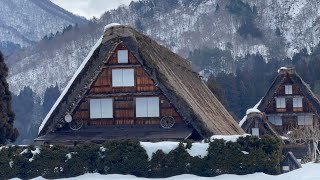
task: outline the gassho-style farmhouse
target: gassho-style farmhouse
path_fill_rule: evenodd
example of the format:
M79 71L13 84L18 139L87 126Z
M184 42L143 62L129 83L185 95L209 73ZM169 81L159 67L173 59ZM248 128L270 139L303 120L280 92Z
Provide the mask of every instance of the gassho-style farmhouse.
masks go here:
M122 139L132 139L152 141L167 140L201 139L216 134L228 135L239 134L244 134L244 132L233 118L212 93L197 73L192 70L190 62L167 49L148 37L136 31L129 26L112 24L106 27L104 33L72 78L40 126L38 137L34 140L40 143L63 144L70 145L89 142L101 143L107 140Z
M320 102L316 96L309 87L296 72L294 68L289 68L283 67L278 70L278 74L267 93L255 107L247 112L247 116L240 122L240 125L244 130L246 132L257 136L266 134L278 136L284 136L295 128L304 127L313 127L319 124L320 120L319 111L320 113Z

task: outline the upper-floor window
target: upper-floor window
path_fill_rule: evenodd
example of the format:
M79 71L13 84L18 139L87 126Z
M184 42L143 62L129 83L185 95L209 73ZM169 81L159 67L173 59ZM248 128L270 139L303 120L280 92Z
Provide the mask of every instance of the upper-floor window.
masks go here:
M285 85L285 94L292 94L292 85Z
M293 100L293 108L301 108L303 106L302 103L302 97L294 97Z
M311 115L307 115L303 116L298 116L298 125L313 125L313 116Z
M90 117L91 119L100 118L113 118L113 103L112 99L90 99Z
M286 99L284 98L276 98L276 108L286 108Z
M112 69L112 86L115 87L127 87L134 86L135 82L134 81L134 69Z
M136 117L158 117L160 116L159 103L159 97L142 97L140 98L136 98Z
M119 50L117 51L118 63L128 63L128 50Z
M282 125L282 120L281 116L268 116L268 118L269 122L273 124L274 125L278 126L282 126L283 124Z

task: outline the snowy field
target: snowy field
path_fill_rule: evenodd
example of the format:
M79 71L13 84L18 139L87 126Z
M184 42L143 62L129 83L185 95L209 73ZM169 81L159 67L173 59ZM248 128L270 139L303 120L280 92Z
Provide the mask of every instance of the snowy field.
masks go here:
M304 165L303 164L303 168L284 174L276 176L267 175L262 173L258 173L246 175L223 175L215 177L200 177L192 175L181 175L168 178L162 178L165 180L320 180L320 163L317 164L313 163L309 163ZM138 178L134 176L128 175L110 175L90 174L86 174L84 175L72 178L67 178L64 180L116 180L114 179L121 180L146 180L149 178ZM36 180L45 180L41 177L33 179ZM151 180L157 180L156 178ZM16 178L15 180L20 180Z

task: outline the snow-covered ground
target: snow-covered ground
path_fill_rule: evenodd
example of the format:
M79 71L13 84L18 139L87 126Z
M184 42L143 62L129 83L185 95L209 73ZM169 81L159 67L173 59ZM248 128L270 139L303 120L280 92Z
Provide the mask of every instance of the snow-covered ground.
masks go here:
M258 173L246 175L223 175L215 177L201 177L193 175L181 175L168 178L162 178L168 180L320 180L320 163L316 164L317 163L309 163L304 165L303 164L303 168L284 174L278 175L277 176L267 175L263 173ZM112 180L116 179L119 180L146 180L149 178L140 178L130 175L102 175L95 173L93 174L87 174L80 176L72 178L67 178L64 180L98 180L102 179L107 180ZM36 180L45 180L41 177L33 179ZM157 180L156 178L151 180ZM15 180L20 180L16 178Z

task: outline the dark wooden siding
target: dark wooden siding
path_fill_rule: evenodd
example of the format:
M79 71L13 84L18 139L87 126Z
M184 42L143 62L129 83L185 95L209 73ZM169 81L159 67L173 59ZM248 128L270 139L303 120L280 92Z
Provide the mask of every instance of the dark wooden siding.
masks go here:
M158 124L160 127L160 119L165 116L170 116L174 117L176 124L184 124L183 120L176 110L155 84L134 56L129 51L129 63L121 64L117 64L117 50L123 50L127 48L120 44L100 74L87 93L85 98L76 109L73 114L74 118L83 120L85 125L89 126L108 125L132 125L136 124L139 125ZM149 97L147 96L159 97L160 105L160 117L144 118L137 118L135 114L135 98L140 97ZM113 118L107 119L90 119L90 109L89 105L91 97L98 98L113 98ZM112 68L129 68L134 69L135 75L135 86L131 87L112 87Z
M283 125L281 126L274 126L274 128L278 133L283 134L289 131L294 127L298 127L298 123L297 116L301 115L305 115L316 114L314 108L310 102L306 97L304 97L300 87L299 84L294 84L292 80L288 77L287 77L273 94L272 100L269 104L264 111L267 115L276 115L281 116L282 121ZM276 107L276 102L275 98L278 97L282 97L286 98L286 108L281 109L277 108ZM296 97L302 97L302 108L293 108L293 98ZM292 85L292 94L285 94L285 85ZM318 117L314 117L314 122L319 121Z

